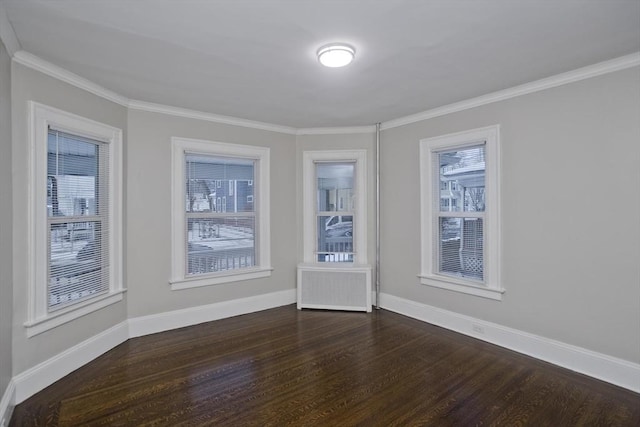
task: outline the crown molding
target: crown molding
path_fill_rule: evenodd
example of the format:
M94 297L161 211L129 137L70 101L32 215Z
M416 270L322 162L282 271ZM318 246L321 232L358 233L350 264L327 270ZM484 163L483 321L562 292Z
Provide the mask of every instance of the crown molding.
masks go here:
M158 113L180 117L219 123L244 127L275 132L296 135L296 129L292 127L277 125L269 123L256 121L229 116L220 115L182 108L135 100L131 100L128 104L128 108L149 112Z
M366 126L336 127L328 127L306 128L301 128L297 129L296 134L299 135L320 135L343 134L354 134L371 133L375 133L376 129L376 125L368 125Z
M53 64L23 50L16 52L13 56L13 60L17 63L33 69L98 96L126 107L129 103L129 99L60 67Z
M640 65L640 52L599 63L532 82L462 101L381 123L381 130L385 130L414 123L425 120L497 102L524 95L587 79Z
M21 47L14 30L7 16L5 7L4 2L0 2L0 39L4 45L7 50L8 54L12 57L15 53L21 50Z
M13 61L70 84L98 96L132 109L243 127L294 135L317 135L375 133L375 125L364 126L336 127L298 128L203 112L182 108L129 99L62 68L48 62L23 50L17 50L13 55ZM386 130L505 100L629 68L640 66L640 51L628 55L503 90L381 123L380 130ZM0 35L9 53L13 49L19 49L19 44L0 2Z

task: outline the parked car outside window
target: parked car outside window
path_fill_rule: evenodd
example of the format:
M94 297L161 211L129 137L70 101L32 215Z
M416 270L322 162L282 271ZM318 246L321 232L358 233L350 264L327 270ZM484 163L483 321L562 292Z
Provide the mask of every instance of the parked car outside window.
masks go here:
M341 237L345 236L347 237L352 236L353 232L353 217L349 215L350 216L332 216L327 219L325 223L325 237Z

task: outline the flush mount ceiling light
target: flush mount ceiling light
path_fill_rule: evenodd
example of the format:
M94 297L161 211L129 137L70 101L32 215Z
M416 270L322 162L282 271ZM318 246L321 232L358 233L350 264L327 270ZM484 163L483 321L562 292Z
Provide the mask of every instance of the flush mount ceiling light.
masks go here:
M327 67L331 67L333 68L346 66L353 61L355 53L355 49L349 45L343 44L335 43L321 47L317 52L318 59L321 64Z

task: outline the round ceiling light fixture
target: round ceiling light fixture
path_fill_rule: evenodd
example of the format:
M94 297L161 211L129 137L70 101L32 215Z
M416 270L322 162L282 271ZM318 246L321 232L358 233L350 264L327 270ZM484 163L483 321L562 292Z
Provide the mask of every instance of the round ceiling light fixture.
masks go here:
M348 45L340 43L331 43L333 44L326 45L320 48L317 52L318 59L321 64L327 67L335 68L336 67L342 67L347 65L353 61L355 54L355 49Z

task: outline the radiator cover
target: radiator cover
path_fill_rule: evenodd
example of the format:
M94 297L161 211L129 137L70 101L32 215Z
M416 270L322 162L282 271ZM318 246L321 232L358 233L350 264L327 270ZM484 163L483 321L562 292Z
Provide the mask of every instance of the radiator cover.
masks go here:
M321 266L315 265L299 265L297 275L297 309L307 308L364 311L370 312L372 304L371 299L371 268L367 266Z

